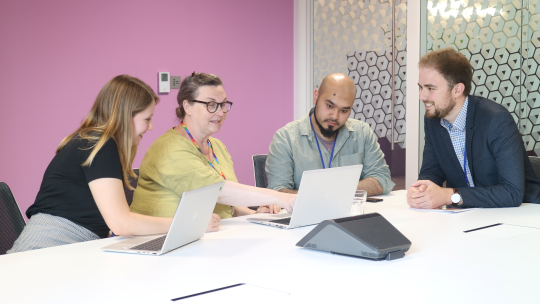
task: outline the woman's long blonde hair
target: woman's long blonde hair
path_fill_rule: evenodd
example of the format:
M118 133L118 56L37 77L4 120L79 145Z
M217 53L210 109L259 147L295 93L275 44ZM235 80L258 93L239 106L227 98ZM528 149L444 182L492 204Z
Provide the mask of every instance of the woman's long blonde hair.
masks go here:
M56 151L56 154L65 147L70 140L77 136L83 139L89 140L93 145L90 147L92 151L87 159L81 166L90 166L95 156L103 146L110 138L114 139L117 145L122 167L123 180L124 186L129 189L133 190L129 183L128 176L136 177L136 175L131 167L137 151L137 146L133 146L132 140L133 136L132 118L137 114L143 111L153 102L157 103L159 99L152 89L145 83L139 79L128 75L119 75L107 82L101 90L97 97L91 110L87 115L78 129L74 132L62 140Z

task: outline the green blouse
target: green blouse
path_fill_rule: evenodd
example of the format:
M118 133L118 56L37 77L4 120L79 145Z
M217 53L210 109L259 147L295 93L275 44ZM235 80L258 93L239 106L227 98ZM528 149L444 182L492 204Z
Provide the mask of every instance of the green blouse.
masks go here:
M179 134L174 129L170 129L156 140L148 149L142 161L139 173L138 185L135 191L131 211L146 215L161 217L173 217L183 192L188 191L223 181L223 177L210 166L207 159L195 146L192 142ZM219 166L214 159L212 163L217 170L222 170L228 181L238 182L233 167L233 162L225 146L220 140L210 137L210 141L215 154L220 162ZM214 212L222 218L232 218L232 206L216 204Z

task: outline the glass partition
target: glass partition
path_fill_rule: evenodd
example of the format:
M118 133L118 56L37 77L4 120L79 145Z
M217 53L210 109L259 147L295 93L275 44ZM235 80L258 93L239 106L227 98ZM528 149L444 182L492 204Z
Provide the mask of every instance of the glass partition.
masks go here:
M406 102L405 98L406 86L406 53L407 49L406 36L406 0L368 0L362 1L354 0L346 1L318 0L312 2L313 12L313 63L312 70L313 88L318 88L323 78L328 74L338 72L348 75L356 82L357 94L351 117L367 122L376 135L392 175L392 179L396 184L394 190L405 189L405 154L406 140L405 120Z
M471 94L488 98L504 106L512 115L521 132L526 150L529 155L540 155L540 97L538 92L540 71L538 67L540 60L540 8L539 1L520 0L516 1L500 0L463 0L453 1L423 0L422 7L426 16L422 25L422 30L426 43L423 53L447 47L452 47L465 55L470 61L473 68L473 85ZM421 138L423 142L423 128Z

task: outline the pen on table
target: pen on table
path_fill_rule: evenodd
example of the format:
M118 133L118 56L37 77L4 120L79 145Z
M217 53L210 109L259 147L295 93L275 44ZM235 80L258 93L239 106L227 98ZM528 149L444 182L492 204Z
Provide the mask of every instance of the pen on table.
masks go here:
M488 228L496 226L502 225L502 223L496 223L498 224L494 224L490 225L477 228L465 231L463 232L466 233L474 231Z
M211 290L194 294L177 298L173 299L170 300L172 301L176 301L188 298L205 294L230 288L239 286L244 285L246 284L244 283L238 283L240 284L236 284L224 287Z

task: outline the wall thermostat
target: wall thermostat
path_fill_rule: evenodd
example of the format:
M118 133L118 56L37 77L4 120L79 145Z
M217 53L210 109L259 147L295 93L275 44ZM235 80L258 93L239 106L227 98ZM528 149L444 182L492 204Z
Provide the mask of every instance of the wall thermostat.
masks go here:
M158 84L159 82L158 89L159 93L169 93L170 91L170 73L168 72L159 72L159 76L158 77L159 79Z

